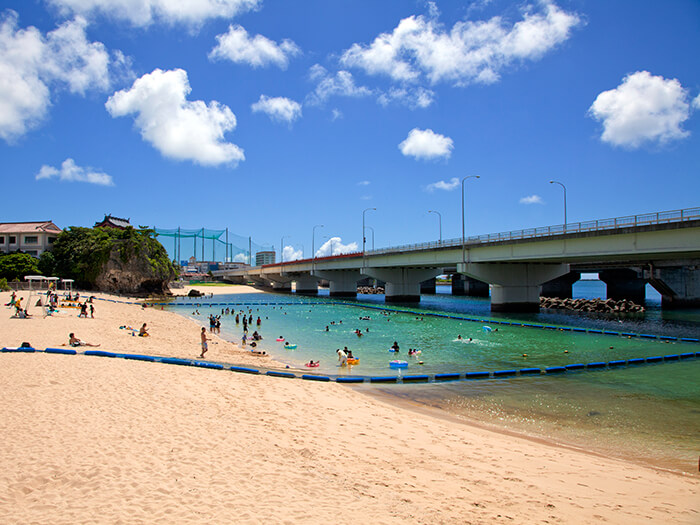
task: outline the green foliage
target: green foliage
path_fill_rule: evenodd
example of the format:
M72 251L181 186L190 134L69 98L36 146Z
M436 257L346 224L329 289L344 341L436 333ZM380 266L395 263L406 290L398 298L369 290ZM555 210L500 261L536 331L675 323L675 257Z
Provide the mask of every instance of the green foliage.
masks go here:
M55 271L56 264L54 255L49 251L45 251L40 255L38 263L38 268L41 274L45 276L53 276Z
M52 252L55 259L55 273L62 278L73 278L78 286L90 288L94 285L105 264L111 257L118 256L122 263L126 263L135 258L147 261L155 277L167 281L174 277L175 273L173 266L164 247L155 238L155 231L149 228L137 229L130 227L125 229L69 227L60 234L54 244Z
M20 280L26 275L36 275L40 272L37 266L37 259L25 253L16 252L16 253L3 254L0 258L0 278L4 278L8 280Z
M7 279L3 277L4 278L0 278L0 291L10 291L10 287L9 287Z

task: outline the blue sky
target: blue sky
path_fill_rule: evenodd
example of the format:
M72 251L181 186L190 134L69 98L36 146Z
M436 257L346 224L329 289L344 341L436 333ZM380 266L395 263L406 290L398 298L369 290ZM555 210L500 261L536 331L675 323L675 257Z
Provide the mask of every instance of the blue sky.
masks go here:
M467 233L472 235L562 223L562 188L547 181L557 179L568 187L568 222L698 206L700 190L700 3L695 0L670 0L662 2L570 0L513 2L502 1L312 0L75 0L4 0L0 23L0 153L2 159L3 221L52 220L59 226L90 226L107 213L163 228L224 228L278 249L282 235L289 250L310 256L314 224L317 249L334 236L336 251L361 245L362 212L374 230L376 247L437 240L439 211L444 239L461 237L461 177L480 175L466 182Z

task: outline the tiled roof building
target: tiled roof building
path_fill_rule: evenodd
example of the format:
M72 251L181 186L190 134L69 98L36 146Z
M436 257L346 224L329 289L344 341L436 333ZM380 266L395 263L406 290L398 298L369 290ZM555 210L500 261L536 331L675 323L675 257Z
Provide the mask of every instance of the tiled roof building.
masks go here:
M112 228L125 229L131 225L129 219L125 219L111 216L112 215L105 215L104 219L100 222L95 223L94 227L108 227Z
M21 251L37 257L43 252L50 249L53 243L62 230L51 221L41 221L39 222L30 222L0 223L0 251L7 253L17 251Z

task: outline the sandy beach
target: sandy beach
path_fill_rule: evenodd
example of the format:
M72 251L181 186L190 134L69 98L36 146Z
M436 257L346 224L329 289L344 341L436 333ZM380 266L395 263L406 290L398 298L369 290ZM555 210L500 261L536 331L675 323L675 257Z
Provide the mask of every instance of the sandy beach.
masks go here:
M339 384L286 379L100 357L0 353L0 391L4 400L0 409L0 523L631 523L700 523L700 477L667 472L481 428L390 404ZM95 319L79 319L77 310L63 309L58 316L11 319L11 309L0 307L0 346L16 347L24 340L41 349L67 343L69 331L104 350L190 358L198 357L200 324L159 308L96 301ZM210 334L213 339L207 360L274 368L275 363ZM138 338L119 326L140 327L145 321L152 336ZM232 293L231 288L195 287L206 293ZM8 303L10 293L0 293L1 304Z

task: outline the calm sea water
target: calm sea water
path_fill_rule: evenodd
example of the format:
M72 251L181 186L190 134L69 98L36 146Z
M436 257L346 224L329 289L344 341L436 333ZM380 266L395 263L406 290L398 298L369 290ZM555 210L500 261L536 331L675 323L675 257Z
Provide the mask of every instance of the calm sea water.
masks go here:
M330 374L395 375L388 362L398 358L409 362L404 374L477 371L550 366L698 351L699 345L613 336L489 324L488 320L515 320L532 323L700 338L700 311L662 312L658 293L648 291L645 314L610 316L546 310L538 314L492 315L488 299L449 296L449 287L439 287L436 295L423 295L419 305L385 307L383 296L364 295L341 304L323 295L311 299L290 294L253 294L220 296L204 301L197 299L199 306L171 308L206 325L209 314L220 314L225 307L208 303L246 303L231 308L261 318L262 347L283 363L300 368L311 359L320 360L321 366L313 371ZM700 359L674 363L573 374L436 384L379 386L363 385L360 390L408 399L464 417L547 439L686 472L697 472L700 452ZM599 281L581 281L574 286L574 297L605 297L605 285ZM222 315L222 337L240 341L243 326L234 324L234 315ZM339 368L335 349L347 346L360 360L359 366ZM477 317L487 320L481 323L429 316L433 313ZM296 350L285 350L275 339L280 336L297 345ZM401 347L399 355L387 351L395 340ZM407 357L408 348L420 349L418 357Z

